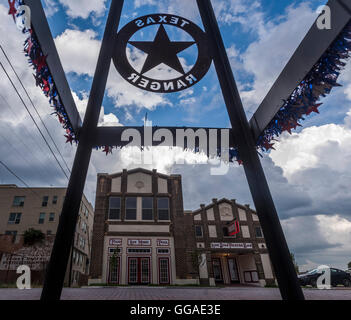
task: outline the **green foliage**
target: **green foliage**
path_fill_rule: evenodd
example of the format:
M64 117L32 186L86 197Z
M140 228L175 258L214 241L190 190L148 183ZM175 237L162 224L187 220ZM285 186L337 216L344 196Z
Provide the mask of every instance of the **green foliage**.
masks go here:
M195 270L197 271L200 265L200 257L201 253L197 250L195 250L191 252L192 264Z
M119 259L117 259L119 255L118 250L118 246L116 246L116 249L110 258L109 263L110 263L110 267L113 269L117 266L118 260Z
M291 258L295 268L296 273L299 274L299 267L295 259L295 257L293 253L290 253Z
M40 242L45 239L45 235L40 230L36 230L31 228L24 232L24 244L27 245L33 245L38 242Z

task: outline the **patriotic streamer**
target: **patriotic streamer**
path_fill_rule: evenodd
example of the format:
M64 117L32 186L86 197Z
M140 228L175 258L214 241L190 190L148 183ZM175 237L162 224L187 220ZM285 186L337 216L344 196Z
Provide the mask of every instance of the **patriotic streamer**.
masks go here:
M334 87L342 86L336 82L341 72L346 65L345 60L351 57L351 21L348 24L307 75L284 103L282 107L271 121L257 141L257 149L266 152L273 149L275 138L280 136L285 131L291 134L293 129L302 126L300 122L312 113L319 113L319 107L323 104L319 100L329 94Z
M346 65L345 60L351 57L351 22L350 22L310 71L293 92L266 128L258 139L256 144L257 150L267 152L272 149L274 150L274 142L284 131L292 135L292 130L302 126L300 122L313 113L319 113L319 107L323 104L318 101L329 94L334 87L342 86L336 82L341 72ZM24 44L24 51L29 60L29 62L35 71L34 77L37 85L41 88L45 96L49 98L50 105L54 110L53 114L57 116L60 123L66 131L66 135L67 143L77 143L77 139L58 93L54 82L46 61L46 57L42 51L40 45L33 29L29 29L23 28L22 32L30 34ZM8 0L9 6L9 15L12 15L15 22L24 12L18 12L17 8L25 3L20 0ZM231 148L229 151L230 162L238 161L239 165L243 163L241 159L237 148ZM114 146L103 146L96 148L101 150L107 155L112 153Z
M49 100L50 106L55 110L52 114L56 115L60 123L66 131L65 139L67 143L77 143L77 139L63 104L56 88L54 81L47 64L46 60L47 58L42 51L40 44L32 28L28 29L23 26L22 32L29 35L24 44L24 50L25 54L28 58L29 63L33 68L35 72L33 75L35 79L36 85L40 87L45 95ZM14 22L22 16L25 12L19 12L18 9L20 6L24 5L23 1L17 0L8 0L9 6L9 15L13 16Z

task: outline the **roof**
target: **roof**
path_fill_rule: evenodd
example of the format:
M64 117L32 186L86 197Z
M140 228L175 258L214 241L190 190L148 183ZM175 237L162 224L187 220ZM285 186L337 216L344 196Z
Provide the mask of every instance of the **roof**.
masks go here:
M158 173L156 169L152 170L149 170L144 168L138 167L140 168L136 168L128 170L125 169L121 172L116 173L108 175L109 174L103 173L99 173L98 176L106 175L109 177L114 178L122 176L124 170L126 171L128 175L130 175L136 173L144 173L149 175L153 175L154 171L159 177L167 179L171 177L177 176L179 175L168 175L160 173Z
M226 198L222 198L222 199L214 201L206 206L200 208L191 212L193 213L191 214L195 215L199 213L203 210L207 210L211 208L216 204L219 205L223 203L227 203L231 205L232 205L233 199L232 201ZM249 208L250 211L254 213L256 213L256 211L251 208L248 207L248 205L243 205L236 203L235 203L237 206L245 210L245 209Z

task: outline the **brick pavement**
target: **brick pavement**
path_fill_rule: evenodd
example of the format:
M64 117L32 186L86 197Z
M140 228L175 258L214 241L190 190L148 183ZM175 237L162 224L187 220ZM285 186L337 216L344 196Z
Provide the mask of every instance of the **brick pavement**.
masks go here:
M186 288L182 287L176 288L144 287L111 287L109 288L82 288L78 289L68 288L64 288L62 296L62 300L280 300L280 295L279 290L275 288L245 287L211 288ZM305 299L312 300L351 300L351 289L338 288L333 290L304 289ZM41 289L22 290L14 289L0 289L0 300L36 300L40 298Z

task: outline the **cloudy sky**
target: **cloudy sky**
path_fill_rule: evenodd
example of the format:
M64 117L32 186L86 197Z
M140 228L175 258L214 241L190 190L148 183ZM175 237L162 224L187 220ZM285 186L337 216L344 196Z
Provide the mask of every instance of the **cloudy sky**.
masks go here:
M331 95L324 99L320 114L311 116L303 123L303 127L291 135L283 135L271 153L264 155L262 161L291 251L295 253L298 262L303 269L325 264L345 269L351 257L351 62L339 80L344 86L333 90ZM316 10L325 0L274 1L270 0L213 0L214 5L232 67L240 90L247 116L250 118L299 44L317 16ZM120 78L112 63L99 125L142 125L146 113L155 126L200 126L229 127L229 120L213 67L202 81L196 86L177 94L161 95L139 90ZM78 108L83 118L88 98L110 1L106 0L59 1L43 0L51 29ZM0 159L30 186L67 186L67 180L49 150L1 68L0 71ZM234 163L227 174L222 176L211 176L210 169L203 156L177 150L154 149L153 165L143 165L149 169L155 168L166 174L182 174L185 209L196 209L200 203L209 203L212 198L235 198L240 203L253 205L243 169ZM47 99L35 85L32 72L22 51L24 36L18 30L8 14L7 1L0 0L0 21L1 45L10 58L69 166L72 165L76 147L65 143L64 132L57 120L51 113ZM121 27L134 18L150 13L172 13L190 19L202 27L195 0L164 1L148 0L127 0L122 14ZM124 168L130 169L141 165L133 163L140 155L137 149L117 151L107 157L100 151L94 151L85 191L90 201L94 202L97 172L115 173ZM0 184L14 183L23 185L0 165ZM14 80L21 93L21 89L0 50L0 61ZM146 58L141 52L131 51L137 63ZM185 56L182 61L184 67L192 66L191 55ZM178 157L183 157L187 165L174 165ZM172 41L179 36L170 32Z

